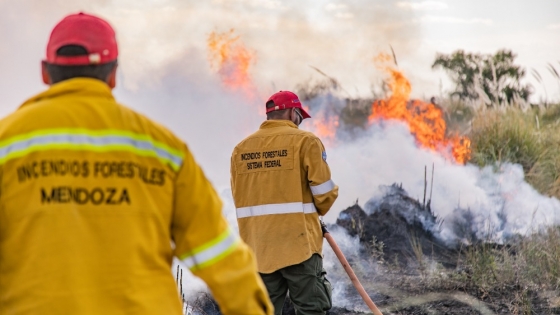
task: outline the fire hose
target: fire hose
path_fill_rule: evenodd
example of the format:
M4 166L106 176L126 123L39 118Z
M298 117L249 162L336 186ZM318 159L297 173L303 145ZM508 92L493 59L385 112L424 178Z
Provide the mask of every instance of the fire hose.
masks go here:
M366 292L344 255L336 243L334 239L330 234L326 228L326 226L322 221L321 224L323 235L333 250L335 254L341 263L348 276L362 298L374 315L383 315L380 310L379 310Z

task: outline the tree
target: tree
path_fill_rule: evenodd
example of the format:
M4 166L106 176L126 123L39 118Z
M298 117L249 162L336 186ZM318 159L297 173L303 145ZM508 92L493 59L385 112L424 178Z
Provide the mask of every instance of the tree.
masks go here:
M450 75L452 80L456 85L455 91L451 93L463 100L477 100L482 99L487 105L498 104L510 104L518 102L521 100L527 101L532 91L531 86L521 84L521 80L525 75L525 70L519 66L514 64L514 60L516 56L511 50L499 50L495 55L485 54L466 53L462 50L456 51L449 55L443 54L437 54L434 62L431 68L443 68Z

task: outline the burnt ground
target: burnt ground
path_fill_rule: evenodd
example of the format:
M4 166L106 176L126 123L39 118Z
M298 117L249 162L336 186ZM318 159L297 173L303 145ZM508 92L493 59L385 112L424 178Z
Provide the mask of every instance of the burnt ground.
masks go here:
M431 256L431 258L448 267L454 267L456 263L456 251L437 238L432 231L437 230L440 221L431 211L429 202L425 205L407 195L405 191L398 184L386 187L384 197L378 200L369 200L364 207L368 209L369 215L357 204L352 206L341 212L335 224L344 228L350 236L357 236L363 246L365 256L370 256L375 248L375 243L383 243L383 257L385 261L398 261L401 266L406 266L418 256L418 251L421 247L423 253Z
M515 284L508 284L490 289L478 288L470 279L472 272L459 265L461 250L440 240L437 234L439 219L431 212L429 200L426 204L410 197L399 185L386 186L383 198L368 201L364 206L365 210L356 204L341 212L335 224L328 227L331 232L338 233L343 228L350 236L359 239L359 251L346 256L367 292L383 314L416 315L446 314L453 315L530 314L560 314L560 300L558 292L542 292L537 288L525 288ZM340 264L332 266L329 271L332 285L344 283L343 289L333 297L335 305L342 305L335 300L342 297L345 301L344 306L335 307L326 314L337 315L364 314L371 313L347 278ZM219 309L209 294L203 293L189 305L189 314L219 315ZM283 315L295 315L295 311L288 297L283 310Z

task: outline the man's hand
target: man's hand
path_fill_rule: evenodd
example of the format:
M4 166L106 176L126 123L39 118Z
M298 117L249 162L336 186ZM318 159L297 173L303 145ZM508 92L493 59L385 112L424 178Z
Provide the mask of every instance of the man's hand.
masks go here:
M326 224L321 220L320 219L320 223L323 235L326 235L324 234L329 233L327 229Z

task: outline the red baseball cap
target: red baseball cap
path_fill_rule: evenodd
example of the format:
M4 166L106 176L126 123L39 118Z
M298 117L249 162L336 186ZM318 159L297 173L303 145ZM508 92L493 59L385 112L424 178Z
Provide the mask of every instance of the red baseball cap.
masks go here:
M51 64L60 65L80 65L103 64L116 60L118 55L118 49L114 30L109 23L98 17L80 12L80 13L67 16L58 23L53 29L47 46L46 56L46 62ZM87 51L87 55L71 56L61 56L57 55L57 49L67 45L76 45L84 47Z
M266 113L277 110L281 110L289 108L299 108L303 118L312 118L302 107L302 105L297 95L289 91L279 91L271 96L266 102L273 101L276 106L266 109Z

